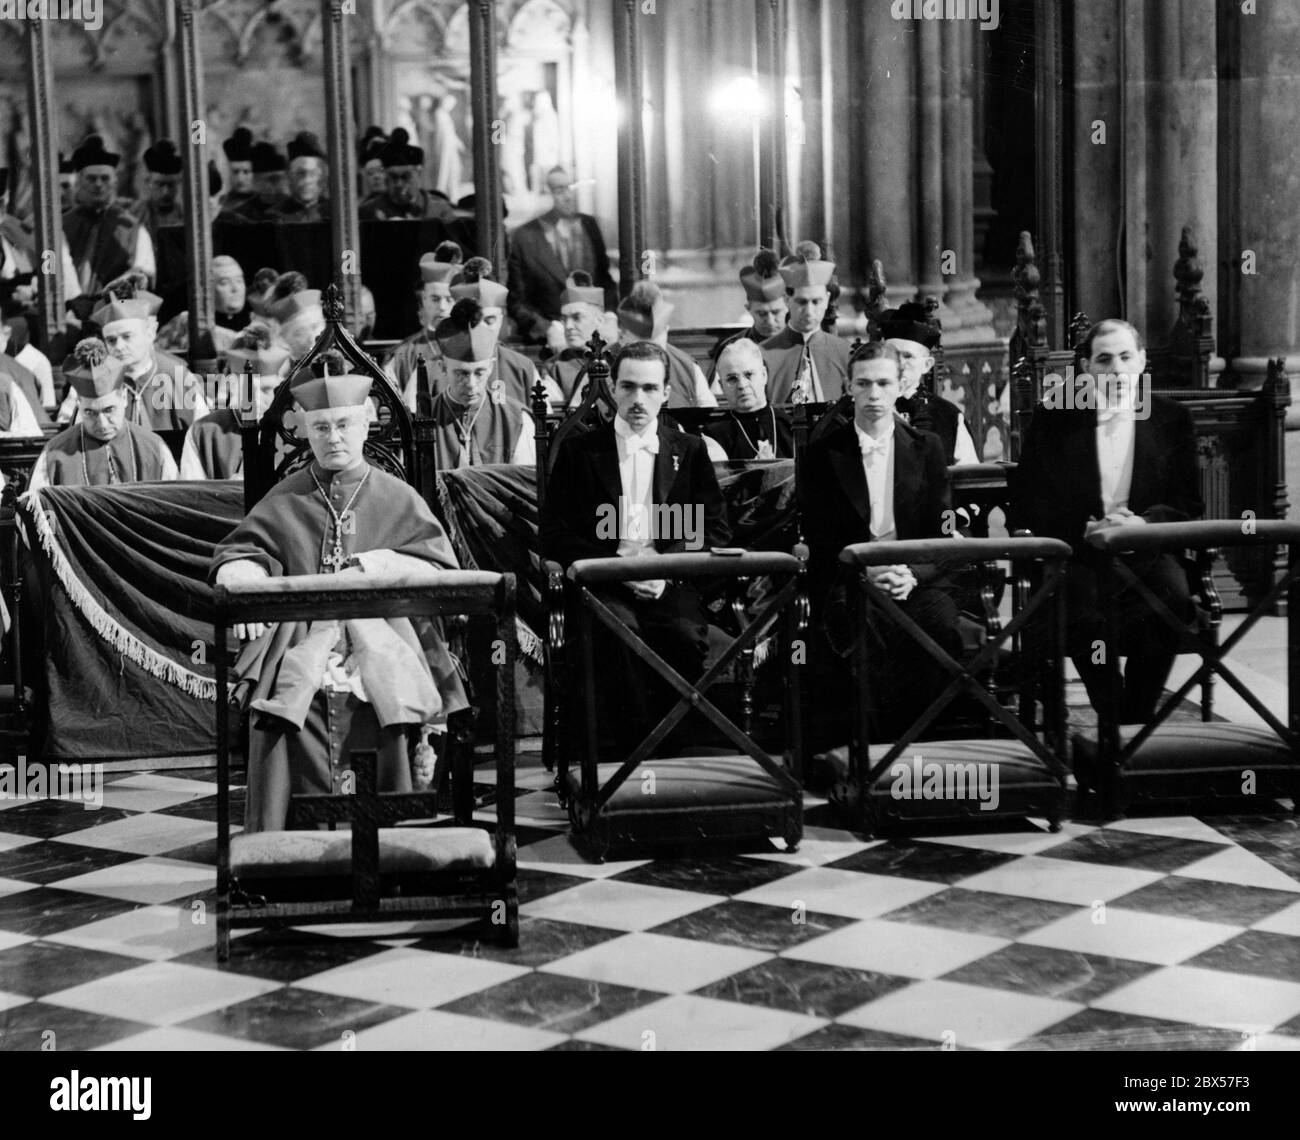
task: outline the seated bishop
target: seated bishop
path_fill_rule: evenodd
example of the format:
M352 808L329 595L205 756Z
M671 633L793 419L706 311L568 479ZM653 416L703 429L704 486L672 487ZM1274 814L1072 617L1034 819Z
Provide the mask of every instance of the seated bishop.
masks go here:
M432 766L412 759L411 733L423 726L445 726L445 717L469 706L438 622L373 619L236 627L235 634L247 640L235 669L250 698L247 831L277 830L289 826L292 795L341 793L354 750L376 750L380 791L408 791L427 782ZM368 434L370 378L347 374L315 376L308 372L294 379L292 393L305 426L313 461L276 485L216 549L208 578L218 586L273 577L325 573L345 575L426 573L459 566L445 532L416 491L405 482L370 465L362 451Z
M834 401L846 390L847 365L850 349L844 340L820 327L831 301L831 287L834 282L835 264L821 259L821 249L810 241L799 244L797 256L781 266L780 273L785 282L789 322L780 332L762 343L769 370L769 400L778 407L792 403Z
M184 480L243 480L243 463L242 410L249 407L259 421L269 407L284 376L289 357L287 348L274 343L269 328L255 321L237 337L233 347L225 353L226 364L236 381L235 388L239 395L234 407L222 408L196 422L186 435L179 466L179 477ZM251 392L245 389L246 370L251 366L252 376Z
M432 404L436 465L439 470L487 464L535 464L535 424L526 407L514 397L497 372L500 361L496 337L484 321L481 308L473 300L459 300L438 331L442 376Z
M603 289L594 286L590 274L579 270L568 277L565 289L561 296L561 320L550 325L547 336L550 354L545 365L549 377L559 390L562 408L577 408L585 394L585 384L580 384L579 377L585 365L587 347L593 335L602 329L605 318Z
M28 486L29 491L52 485L98 486L129 482L146 482L176 479L177 466L164 442L151 428L131 422L127 413L132 401L125 382L125 370L120 361L111 356L103 342L89 337L78 344L73 355L64 360L63 373L76 394L79 406L77 422L49 439L33 467Z
M790 416L770 405L767 394L768 376L764 355L755 341L739 336L725 346L718 357L716 373L726 399L726 412L705 426L704 433L721 446L727 458L733 460L770 459L794 458L794 434Z

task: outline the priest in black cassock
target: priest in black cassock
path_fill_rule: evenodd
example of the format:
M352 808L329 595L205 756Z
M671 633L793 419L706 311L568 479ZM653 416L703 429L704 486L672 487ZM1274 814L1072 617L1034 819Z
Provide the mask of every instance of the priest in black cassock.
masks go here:
M707 424L703 431L721 446L731 460L794 458L793 426L786 413L770 406L767 396L767 369L762 351L752 339L738 338L724 348L717 361L717 373L728 408L726 415Z
M28 485L29 492L50 485L92 485L169 480L177 478L177 467L166 445L150 427L129 422L125 368L109 354L104 342L90 337L80 342L62 366L63 374L77 394L80 406L78 422L48 440L34 466Z
M380 791L409 791L427 777L423 770L413 779L408 730L439 723L469 705L438 623L399 618L235 627L248 640L236 664L237 675L248 688L252 720L249 741L246 831L279 830L290 824L290 799L293 794L339 793L354 750L376 749ZM327 573L347 574L424 573L459 566L445 533L421 497L405 482L371 466L362 452L368 429L369 377L327 374L299 376L293 387L314 460L276 485L217 549L208 577L217 585L282 576Z

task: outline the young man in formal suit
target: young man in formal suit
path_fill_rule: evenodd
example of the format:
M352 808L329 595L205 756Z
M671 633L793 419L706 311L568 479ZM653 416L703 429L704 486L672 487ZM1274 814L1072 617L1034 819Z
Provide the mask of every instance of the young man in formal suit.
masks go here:
M847 659L853 648L855 595L838 559L843 547L861 542L932 539L955 533L950 486L942 443L934 434L911 427L895 414L902 369L899 353L880 341L862 345L849 363L849 389L854 401L854 417L808 445L802 464L801 509L809 550L809 592L815 618L824 628L830 654L820 654L818 683L809 687L820 707L814 710L813 723L830 738L844 731L849 708ZM918 715L946 683L945 674L922 648L897 625L878 615L865 633L872 648L870 685L876 733L894 735ZM868 575L937 643L954 656L961 654L957 607L938 566L901 564L870 568Z
M1118 656L1128 656L1117 714L1121 723L1142 723L1151 717L1165 685L1177 647L1173 631L1152 614L1131 589L1119 594L1121 645L1106 647L1097 577L1104 559L1085 539L1094 531L1112 526L1190 520L1203 514L1190 413L1177 402L1152 395L1139 332L1125 321L1110 318L1092 326L1082 343L1079 356L1093 382L1083 389L1091 398L1079 399L1077 381L1071 407L1056 407L1050 391L1035 411L1013 481L1014 524L1070 543L1075 551L1066 576L1067 648L1097 710L1106 709L1108 671L1118 669ZM1124 560L1181 620L1192 618L1186 571L1172 554L1124 556Z
M543 522L545 554L566 566L580 559L655 555L724 547L731 537L724 501L703 440L680 431L658 418L667 396L668 361L662 347L645 341L626 346L614 362L611 380L617 413L613 422L563 441L548 483ZM601 600L688 681L702 674L708 644L706 612L699 594L691 583L659 579L627 582L596 591ZM600 687L597 706L612 713L619 747L630 752L662 714L667 688L619 641L597 625L599 673L607 683Z
M822 330L821 324L830 302L830 287L835 271L834 263L820 259L820 250L811 243L800 243L811 247L808 252L816 252L816 258L803 257L781 267L780 272L785 284L789 313L787 327L761 344L768 365L770 402L777 407L804 401L835 401L845 391L849 346L843 339Z

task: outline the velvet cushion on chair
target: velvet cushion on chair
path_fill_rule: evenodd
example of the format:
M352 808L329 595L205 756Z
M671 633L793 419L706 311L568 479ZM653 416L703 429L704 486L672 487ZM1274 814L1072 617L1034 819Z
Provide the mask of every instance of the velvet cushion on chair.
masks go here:
M1042 761L1021 741L1010 739L969 739L942 741L919 741L909 746L874 783L873 791L887 793L897 779L902 767L910 778L915 759L919 757L922 767L931 764L989 764L997 766L1000 789L1057 783ZM845 746L818 755L815 762L825 765L833 781L847 780L849 748ZM869 754L873 765L885 757L893 745L883 744L870 745Z
M724 807L789 803L790 793L779 786L752 758L745 756L707 756L649 760L642 763L617 790L604 810L608 812ZM580 770L571 767L566 774L570 794L579 796L581 785ZM619 768L615 763L598 766L598 780L602 786Z
M350 874L352 865L352 839L350 831L291 830L242 833L231 838L231 873L248 878L310 878ZM380 873L439 872L491 868L495 863L496 855L491 833L481 828L454 827L450 828L379 828Z
M1195 722L1160 725L1126 765L1125 772L1151 775L1156 773L1191 774L1201 771L1222 770L1236 774L1246 770L1297 766L1298 760L1271 729L1233 724ZM1096 763L1097 741L1092 737L1077 735L1072 738L1075 764L1090 768ZM1129 725L1120 727L1121 745L1125 745L1137 735L1141 726Z

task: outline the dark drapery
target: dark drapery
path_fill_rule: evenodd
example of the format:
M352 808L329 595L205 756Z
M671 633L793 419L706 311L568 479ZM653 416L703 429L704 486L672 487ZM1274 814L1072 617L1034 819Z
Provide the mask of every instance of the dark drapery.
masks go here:
M46 757L86 760L209 753L215 746L215 719L211 592L205 581L215 547L244 515L241 483L177 483L96 487L51 487L19 508L34 566L35 618L41 626L49 709ZM41 520L33 516L36 505L44 512Z

